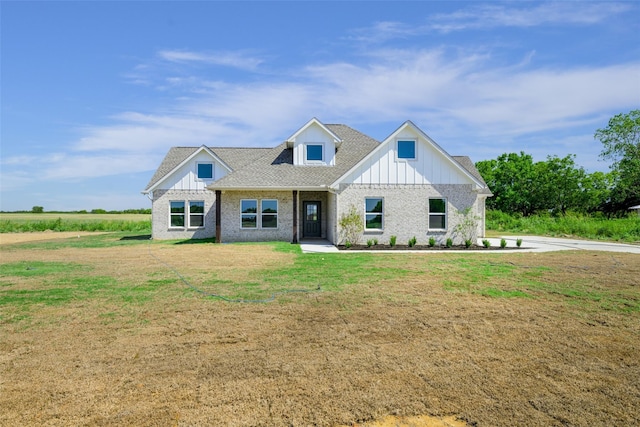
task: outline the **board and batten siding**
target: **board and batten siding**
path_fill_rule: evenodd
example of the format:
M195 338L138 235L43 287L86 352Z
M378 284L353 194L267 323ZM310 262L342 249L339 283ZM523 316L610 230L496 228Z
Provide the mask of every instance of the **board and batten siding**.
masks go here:
M323 154L324 164L331 166L335 165L335 142L332 136L327 133L324 129L317 125L313 124L303 131L296 137L293 149L293 153L294 165L305 165L305 144L310 143L312 144L317 143L323 145Z
M207 185L211 184L215 180L222 178L228 173L227 169L205 152L201 152L192 159L174 172L171 176L167 177L160 187L161 189L178 191L201 190L205 190ZM197 178L197 164L203 162L209 162L213 163L213 180L202 180Z
M398 185L456 184L472 184L473 180L466 175L448 158L430 144L409 129L405 129L392 140L388 142L388 150L380 150L349 174L342 182L351 184ZM416 140L416 158L412 160L397 159L396 150L396 144L397 140Z

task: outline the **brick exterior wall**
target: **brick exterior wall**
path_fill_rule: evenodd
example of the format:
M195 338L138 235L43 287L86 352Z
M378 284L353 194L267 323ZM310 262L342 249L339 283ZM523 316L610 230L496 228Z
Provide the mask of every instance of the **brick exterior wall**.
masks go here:
M215 193L208 190L156 190L153 192L152 213L152 237L159 240L166 239L198 239L215 237ZM170 201L183 201L188 205L188 201L204 201L205 206L204 211L205 211L204 228L170 227Z
M463 243L464 238L453 231L462 218L458 213L468 207L472 207L471 213L478 217L482 217L484 213L484 197L479 197L473 190L471 185L438 184L434 185L363 185L352 184L341 186L337 206L337 219L349 212L349 207L353 204L364 220L365 208L365 198L372 197L383 197L383 231L367 231L363 232L360 243L365 243L369 239L377 238L380 244L388 244L392 235L397 236L397 244L405 244L415 235L418 244L427 244L430 237L434 237L439 244L443 244L447 238L452 238L455 244ZM429 204L428 199L433 198L445 198L447 202L446 231L434 230L429 230L428 226ZM473 238L481 237L484 233L484 223L479 218ZM334 243L342 243L343 237L338 229L338 238Z

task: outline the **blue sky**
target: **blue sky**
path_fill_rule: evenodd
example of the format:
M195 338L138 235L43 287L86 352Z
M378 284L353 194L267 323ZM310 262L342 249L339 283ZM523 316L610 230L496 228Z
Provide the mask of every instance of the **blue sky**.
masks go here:
M595 130L604 127L612 115L640 107L640 2L156 2L152 1L62 2L0 2L1 32L1 111L0 210L30 210L35 204L51 210L150 208L150 201L141 193L170 146L275 146L314 116L325 123L345 123L381 141L405 121L410 119L452 155L469 155L473 161L492 159L503 153L523 151L542 161L549 155L577 154L576 163L591 172L608 170L608 163L598 160L602 145L592 137Z

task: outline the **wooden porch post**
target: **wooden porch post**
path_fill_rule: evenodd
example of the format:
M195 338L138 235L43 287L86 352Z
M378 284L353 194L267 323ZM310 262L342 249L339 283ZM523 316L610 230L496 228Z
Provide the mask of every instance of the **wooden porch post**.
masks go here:
M215 234L216 232L216 237L215 239L216 243L221 243L221 190L217 190L215 191L216 199L216 216L215 223L216 229Z
M298 241L298 205L297 207L298 192L297 190L293 190L292 194L293 198L293 238L292 243L297 245Z

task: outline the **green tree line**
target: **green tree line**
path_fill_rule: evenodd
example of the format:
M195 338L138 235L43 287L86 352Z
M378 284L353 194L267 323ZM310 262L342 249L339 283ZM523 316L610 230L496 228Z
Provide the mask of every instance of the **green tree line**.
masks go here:
M626 214L630 206L640 204L640 110L634 110L624 114L619 114L610 119L607 127L596 131L594 136L604 145L600 157L612 161L609 173L599 172L587 173L584 169L575 164L575 155L571 154L561 158L557 156L548 156L545 161L534 162L532 156L523 152L502 154L496 159L481 161L475 164L494 196L487 200L487 208L509 213L516 213L526 216L542 212L550 212L556 214L564 214L569 211L591 214L601 212L609 216L618 216Z

